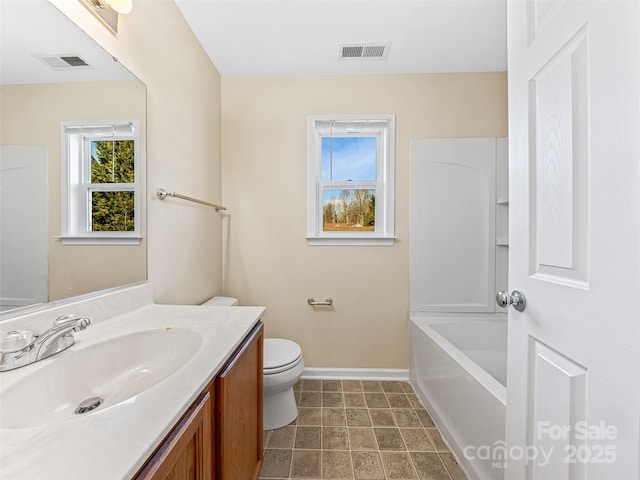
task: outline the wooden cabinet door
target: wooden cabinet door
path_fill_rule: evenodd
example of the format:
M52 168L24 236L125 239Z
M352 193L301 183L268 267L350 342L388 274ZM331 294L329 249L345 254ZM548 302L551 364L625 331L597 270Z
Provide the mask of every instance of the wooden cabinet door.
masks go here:
M144 468L134 479L139 480L212 480L212 455L213 451L212 412L213 405L212 390L206 390L194 403L159 448Z
M263 418L262 414L263 404L263 332L262 323L259 323L248 336L216 379L216 423L218 454L217 462L218 480L252 480L258 478L263 456Z

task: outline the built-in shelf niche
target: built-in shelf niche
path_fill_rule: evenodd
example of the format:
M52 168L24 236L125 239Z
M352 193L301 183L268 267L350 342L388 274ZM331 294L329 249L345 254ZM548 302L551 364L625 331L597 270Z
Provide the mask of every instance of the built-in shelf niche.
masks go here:
M509 235L509 185L508 178L509 174L508 169L508 138L498 138L496 142L496 226L495 277L495 291L508 291L508 257Z
M508 222L509 210L508 204L496 204L496 245L508 246L509 242Z
M508 205L509 201L508 157L508 138L504 137L496 139L496 203L499 205Z

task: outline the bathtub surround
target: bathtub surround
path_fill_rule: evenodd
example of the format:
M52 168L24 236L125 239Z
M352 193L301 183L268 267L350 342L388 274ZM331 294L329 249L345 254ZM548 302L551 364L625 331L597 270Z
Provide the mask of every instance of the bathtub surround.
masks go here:
M464 74L226 77L222 78L223 182L223 202L233 214L224 225L224 292L242 299L242 304L263 304L267 306L265 321L266 337L287 337L299 343L305 353L305 366L316 368L406 369L408 365L409 227L409 151L411 138L506 136L506 73L501 73ZM356 114L396 114L396 204L395 217L397 242L392 247L308 246L305 238L307 221L307 128L309 115L351 115ZM311 298L333 298L335 304L330 309L311 308L305 300Z
M48 258L47 233L48 223L47 192L47 148L43 146L26 146L4 145L0 138L0 246L0 263L2 270L0 277L0 312L27 305L48 302ZM0 105L4 104L0 97Z
M507 289L508 261L508 138L490 138L412 139L411 146L410 290L410 312L505 312L496 305L495 292Z
M505 442L507 317L495 303L495 291L507 287L508 265L508 151L506 138L451 138L447 139L413 139L411 145L410 355L410 377L416 391L471 479L500 480L505 472L498 460L468 453L467 448L490 449Z

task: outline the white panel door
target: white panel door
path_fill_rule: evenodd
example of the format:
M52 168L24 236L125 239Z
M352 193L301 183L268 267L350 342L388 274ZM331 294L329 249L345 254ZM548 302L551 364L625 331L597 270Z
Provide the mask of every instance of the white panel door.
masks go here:
M512 480L535 479L565 480L574 479L630 480L639 478L640 420L640 2L533 0L508 2L510 181L510 213L509 286L525 293L528 307L522 312L509 308L506 478Z
M496 139L491 138L412 139L411 149L410 311L449 312L494 312L495 268L495 207Z

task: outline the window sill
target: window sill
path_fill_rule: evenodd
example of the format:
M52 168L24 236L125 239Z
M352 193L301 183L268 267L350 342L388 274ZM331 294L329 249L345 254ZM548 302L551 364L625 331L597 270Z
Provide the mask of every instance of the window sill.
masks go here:
M90 236L63 236L59 237L64 245L119 245L136 246L141 244L142 236L125 236L103 235L92 235Z
M381 236L371 237L337 237L333 236L331 237L307 237L307 243L311 246L323 245L328 246L393 246L395 241L396 237L385 237Z

